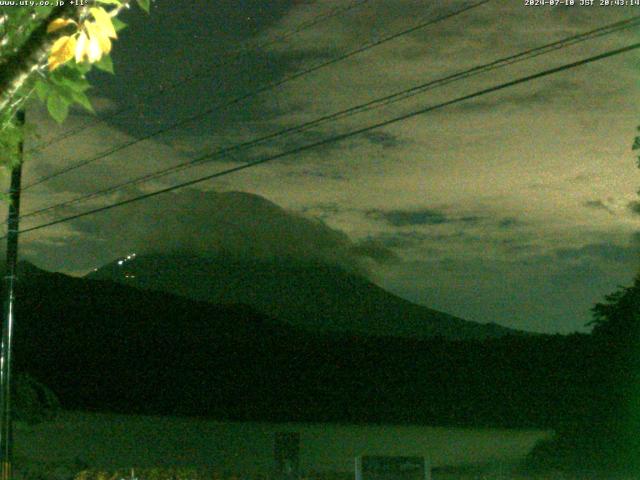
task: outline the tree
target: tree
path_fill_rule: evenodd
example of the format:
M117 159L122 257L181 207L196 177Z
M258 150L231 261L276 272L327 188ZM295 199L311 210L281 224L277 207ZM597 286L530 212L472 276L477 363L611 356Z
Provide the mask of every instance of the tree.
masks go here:
M622 287L617 291L605 297L605 302L596 304L592 310L595 319L589 324L594 326L592 332L594 336L606 338L616 342L616 349L631 348L637 343L640 330L640 274L638 274L631 287Z
M24 119L24 115L17 115L34 92L45 103L51 116L60 123L67 117L70 105L76 103L91 111L92 107L85 92L91 87L85 76L95 66L113 73L113 69L109 55L119 27L116 16L133 0L84 0L80 2L59 0L42 2L32 7L1 5L0 12L0 165L12 169L12 188L21 171L14 168L19 163L19 146L24 134L23 125L18 125L18 119ZM45 419L58 406L54 396L34 381L10 382L10 356L13 292L17 254L17 234L10 234L7 243L7 267L2 339L2 368L0 374L0 403L2 418L0 433L2 478L11 478L12 467L10 385L18 398L16 413L30 419ZM17 202L10 205L9 228L17 228ZM136 0L140 6L148 12L149 0ZM39 6L45 3L57 6Z
M631 287L621 287L592 308L593 320L590 324L593 328L588 349L585 353L584 378L581 405L576 405L574 418L561 427L554 439L542 443L535 448L530 457L531 465L557 468L631 471L636 474L640 473L640 274L637 274ZM640 150L640 135L634 139L633 150Z
M60 123L64 121L72 104L78 104L88 110L93 111L85 92L91 87L85 76L94 67L113 73L113 67L109 54L118 31L126 26L116 18L122 10L129 7L131 0L88 0L81 6L75 6L66 1L63 5L26 7L18 6L0 6L0 94L0 166L12 167L17 162L16 148L22 137L22 130L16 123L16 114L34 94L45 103L51 116ZM150 0L136 0L139 6L148 12Z
M579 388L579 404L575 405L573 418L566 422L558 429L555 438L537 446L530 458L532 465L547 468L598 471L609 474L614 471L640 473L640 273L631 287L621 287L615 292L606 296L604 302L597 303L593 308L593 328L588 345L583 353L584 361L581 383L575 378L573 388Z

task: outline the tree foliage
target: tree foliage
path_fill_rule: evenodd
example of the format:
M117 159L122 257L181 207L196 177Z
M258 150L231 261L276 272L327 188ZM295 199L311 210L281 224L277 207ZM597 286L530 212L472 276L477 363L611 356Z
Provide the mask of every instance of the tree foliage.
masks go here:
M640 331L640 274L635 279L633 285L629 287L622 287L614 293L610 294L605 297L605 302L597 303L592 310L594 319L590 324L594 326L593 334L600 337L605 337L614 340L618 343L618 347L629 344L633 344L637 342Z
M113 74L113 65L110 55L113 41L125 26L117 17L120 12L129 6L130 0L91 0L82 6L70 6L68 1L64 6L0 7L0 166L13 166L17 160L17 145L21 139L21 130L16 124L16 113L32 97L36 97L45 104L50 114L58 123L62 123L68 115L70 107L75 104L89 111L94 112L86 92L91 88L86 76L93 67ZM150 0L136 0L138 5L148 13Z
M631 287L623 287L605 297L604 301L593 306L593 330L582 354L584 358L583 370L580 374L584 388L580 397L574 404L571 415L558 428L556 437L538 445L530 455L531 465L545 468L605 474L610 475L614 472L632 473L637 476L640 472L640 362L640 274ZM580 383L580 376L571 380L576 384Z
M585 360L586 394L579 405L575 406L573 418L559 429L555 438L537 445L530 457L531 465L576 470L625 471L640 475L640 272L630 287L621 287L592 308L593 319L590 323L593 328ZM640 136L636 136L631 150L640 150Z

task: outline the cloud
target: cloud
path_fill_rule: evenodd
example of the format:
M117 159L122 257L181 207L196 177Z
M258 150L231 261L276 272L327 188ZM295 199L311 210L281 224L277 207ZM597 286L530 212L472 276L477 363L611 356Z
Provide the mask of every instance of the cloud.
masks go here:
M439 225L452 221L442 212L430 209L417 209L415 210L391 210L387 211L373 210L369 212L369 215L383 220L392 225L397 227L419 225Z
M373 144L382 146L384 148L393 148L402 145L402 143L397 136L392 134L381 131L373 131L365 133L364 137Z
M402 231L400 232L386 232L370 237L369 241L378 243L389 249L401 249L412 248L418 246L424 246L425 242L431 238L423 233L415 231Z
M462 103L454 107L457 112L474 113L480 113L484 111L494 111L497 109L526 109L537 105L568 106L575 100L576 92L579 91L579 83L574 81L562 80L550 80L544 85L532 86L523 91L519 92L503 93L498 97L483 98L479 100L473 100Z
M390 225L395 227L418 226L443 225L451 223L474 224L481 221L482 217L475 215L464 215L453 217L439 210L423 208L419 209L397 209L391 210L373 209L366 212L368 217L383 221Z
M583 205L588 208L598 210L603 210L611 214L614 214L613 210L606 204L601 200L591 200L583 202Z
M374 242L354 243L345 233L329 227L320 221L287 211L260 196L239 192L216 193L186 190L167 194L153 198L154 209L150 210L142 204L133 204L95 216L77 220L72 224L75 241L68 246L76 249L70 263L76 262L76 271L95 267L127 252L154 253L183 252L204 256L227 255L261 259L276 258L290 258L303 262L325 262L364 274L370 262L389 262L396 256L384 246ZM42 254L47 245L38 239L29 241L28 248L30 255ZM59 250L49 256L58 254L69 256L71 252Z
M633 214L640 215L640 201L635 200L630 202L629 202L627 206L628 208Z
M399 261L399 257L385 245L381 242L370 240L365 240L354 245L350 250L355 256L360 257L369 258L379 263L395 263Z
M517 219L513 217L507 217L500 220L499 219L498 225L500 228L505 229L513 228L521 224L521 222Z
M593 292L593 282L602 282L597 295L626 280L634 252L625 242L637 226L635 200L639 179L630 145L638 115L628 100L638 77L634 63L621 56L479 98L474 102L409 119L370 133L301 153L185 190L22 236L22 252L52 269L78 273L96 267L128 251L183 249L202 254L220 250L245 255L289 255L326 260L357 268L402 269L396 293L469 318L555 331L581 318L565 288ZM221 2L221 9L212 9L210 0L196 0L195 4L176 4L180 14L170 14L171 3L158 2L158 16L131 15L131 26L113 51L118 75L94 77L101 110L110 111L114 105L134 107L132 111L68 139L27 162L25 182L205 110L212 114L25 193L23 211L32 210L182 162L212 150L260 137L433 80L624 18L625 9L527 9L517 2L493 2L375 48L228 107L222 105L304 68L328 60L378 38L463 6L463 2L400 0L367 3L257 51L246 47L238 58L239 39L254 45L278 39L320 14L345 5L341 0ZM632 30L567 48L350 117L322 124L300 135L280 137L255 149L89 203L93 207L211 173L247 160L300 146L620 46L634 36ZM205 67L212 71L138 109L141 97ZM47 122L41 130L46 138L87 121L76 112L62 128ZM144 63L158 67L152 84ZM215 193L212 188L255 195ZM594 297L581 302L586 312ZM26 228L36 223L32 217L22 223ZM554 294L555 302L538 301ZM141 60L140 45L148 46ZM562 270L554 277L547 270Z
M603 260L607 262L630 264L636 264L640 259L640 250L636 245L624 246L611 243L592 243L576 248L558 248L555 252L556 257L563 260L575 260L592 259Z
M530 331L567 333L578 331L588 331L586 325L591 319L591 308L606 295L616 290L617 285L627 285L637 273L637 267L630 263L607 263L586 256L579 261L560 260L554 256L541 256L528 261L511 256L500 259L479 257L472 258L440 255L415 261L408 261L386 266L386 274L379 277L383 279L382 286L409 299L464 318L480 322L495 322Z

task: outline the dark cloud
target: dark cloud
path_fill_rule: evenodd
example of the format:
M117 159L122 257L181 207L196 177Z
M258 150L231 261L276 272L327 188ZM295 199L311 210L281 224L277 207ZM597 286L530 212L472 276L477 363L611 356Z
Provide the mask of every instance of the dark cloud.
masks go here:
M274 139L269 143L278 151L282 152L297 149L304 146L314 144L319 144L307 151L306 155L311 156L315 162L329 161L333 159L344 150L354 150L360 147L363 139L357 138L334 142L321 143L322 141L337 135L340 131L330 126L323 129L312 129L296 132L295 135L287 135ZM302 158L296 154L279 159L278 162L282 164L299 164Z
M338 265L348 270L366 273L368 262L389 261L395 256L382 245L371 242L356 245L342 232L331 228L322 222L286 210L260 196L241 192L216 193L184 190L153 198L156 206L152 212L139 203L106 212L98 216L74 221L72 240L64 240L68 248L57 248L55 254L51 254L50 241L39 240L35 237L25 238L25 251L29 257L45 257L44 252L48 252L48 261L66 264L69 270L81 271L95 267L127 252L154 253L180 252L205 256L223 254L259 259L284 257L302 261L318 261Z
M393 226L398 227L428 225L438 225L452 223L461 223L472 224L482 221L483 217L471 215L452 217L443 212L438 210L437 209L411 209L403 210L399 209L391 210L385 210L377 209L366 212L366 216L381 220Z
M603 260L608 262L623 263L637 263L640 257L640 250L636 245L628 246L623 246L612 243L592 243L579 248L561 248L555 250L555 256L560 259L565 260L572 260L595 259Z
M388 268L395 274L389 275L386 285L391 291L403 293L407 298L459 316L463 318L483 322L491 321L532 331L569 333L575 331L586 331L586 325L591 319L590 311L594 304L616 289L618 285L628 285L638 271L630 264L605 265L588 258L578 262L559 262L556 257L540 257L529 263L516 262L491 258L473 258L442 255L433 259L402 263ZM419 284L415 282L416 277L421 279Z
M192 0L188 2L176 2L169 0L154 0L153 15L146 15L134 9L124 18L131 27L122 32L113 56L118 67L118 75L127 78L128 82L115 82L102 75L101 89L117 92L118 98L135 96L148 90L148 80L146 65L160 67L179 64L181 68L180 76L186 76L204 66L211 65L211 59L226 61L227 66L233 62L229 61L232 56L237 63L247 63L252 61L249 54L252 37L262 30L272 25L285 15L294 3L294 0L273 0L267 4L261 0L245 0L241 2L219 1L212 9L210 0ZM175 80L177 72L172 68L155 68L153 84L158 85L168 79ZM145 55L139 55L142 48Z
M378 145L384 148L392 148L397 147L403 145L403 142L400 141L397 136L385 132L379 131L375 131L371 132L364 133L364 138L365 138L374 145Z
M386 248L403 249L414 247L422 244L431 237L427 235L416 231L404 232L383 233L369 239L369 241L382 245Z
M545 84L537 87L529 88L525 91L503 94L498 97L492 97L485 99L468 101L457 105L452 108L461 113L481 113L504 108L525 108L538 105L569 105L573 101L577 91L580 91L580 87L577 82L566 80L553 80Z
M416 210L390 210L386 211L378 210L372 210L368 212L368 215L382 220L396 227L416 225L439 225L453 221L444 213L436 210L428 209L418 209Z
M332 202L328 202L326 203L322 203L315 205L312 207L304 207L299 211L303 214L316 218L324 219L335 216L345 210L336 203Z
M637 215L640 215L640 201L633 200L635 201L632 201L627 204L627 208L633 213Z
M611 214L615 213L601 200L592 200L590 201L586 201L583 205L588 208L593 209L599 210L603 210Z
M588 182L592 182L594 179L594 175L584 174L579 174L567 180L567 182L577 184L583 184Z
M347 175L340 173L336 171L325 171L318 169L308 169L304 169L298 172L293 172L288 175L293 176L314 177L316 178L334 180L347 180Z
M498 226L503 229L507 229L515 227L519 225L520 225L520 223L516 218L512 217L507 217L502 219L498 222Z
M530 239L525 237L518 238L517 236L512 238L504 238L497 241L496 244L506 252L516 254L521 254L526 253L531 254L535 253L538 249L532 245ZM526 264L532 263L534 260L525 257L520 259L521 263Z
M448 249L454 241L457 244L464 242L471 244L477 244L482 241L487 241L477 235L472 234L466 231L462 230L446 233L421 230L422 231L414 230L410 231L402 230L403 231L388 232L380 233L369 237L370 240L382 245L387 248L396 250L417 249L423 254L439 254ZM500 245L504 242L500 240L496 243Z
M379 263L395 263L399 261L399 257L382 243L374 240L366 240L353 246L349 251L358 257L369 258Z
M92 80L100 94L116 101L121 106L132 106L134 111L108 119L109 123L135 137L144 136L151 131L166 130L178 120L201 114L197 121L184 124L180 132L203 136L220 132L236 134L238 130L256 129L256 121L261 122L259 134L276 117L292 111L292 106L283 94L258 95L259 90L310 63L321 63L335 54L329 49L320 49L312 45L301 52L293 48L269 51L260 35L286 16L298 3L294 0L249 0L240 2L220 1L213 8L211 0L196 0L188 2L156 0L151 16L144 15L134 9L123 18L131 26L121 34L113 54L117 75L92 74ZM147 98L148 94L163 90L167 93ZM153 82L149 78L148 71L154 71ZM270 44L282 43L276 37ZM169 137L175 136L176 132L169 132Z
M634 248L603 242L575 248L559 243L559 238L581 238L578 228L554 229L555 213L560 208L581 221L588 207L593 212L616 203L603 196L581 205L585 193L609 184L618 189L617 168L603 167L602 158L618 158L609 151L632 122L628 102L633 70L619 62L531 83L462 104L424 122L397 123L391 130L354 137L278 161L290 169L254 170L222 182L223 187L256 192L345 226L345 232L285 210L257 195L183 191L22 236L21 252L47 268L77 273L100 265L127 252L182 251L204 255L221 252L257 257L283 256L326 261L361 270L377 261L381 270L400 269L397 294L472 319L550 331L569 328L599 298L626 279L640 249L640 233ZM511 2L492 2L359 55L244 101L230 102L288 75L464 5L464 0L363 2L361 7L264 49L250 46L276 39L340 3L290 0L195 0L191 2L156 0L154 15L145 16L133 9L124 18L131 27L123 32L114 49L116 77L96 73L92 81L109 110L132 105L133 110L108 120L109 128L94 129L61 152L58 144L30 165L26 175L43 175L97 152L120 143L119 131L126 132L126 139L139 137L210 108L213 112L155 139L163 148L150 142L97 164L49 183L50 189L35 199L45 205L187 160L186 153L194 156L272 133L294 125L551 41L622 18L617 9L542 9L530 12ZM295 135L274 138L268 144L234 153L236 162L299 147L426 104L434 103L588 55L587 46L558 51L553 55L438 92L372 112L371 117L328 122ZM497 212L509 210L514 200L532 220L525 232L524 221L501 214L473 215L481 202ZM597 239L620 232L624 218L611 216L605 226L592 225ZM200 71L204 74L147 102L144 96ZM530 196L533 177L539 188L562 192L562 196ZM396 261L393 252L426 261L419 267ZM600 81L595 68L614 69L618 75ZM575 127L570 141L558 133L568 125ZM112 201L152 189L148 187L112 197ZM533 115L533 108L543 106L554 115ZM544 42L530 23L544 25ZM26 198L25 211L35 208L33 196ZM353 242L346 234L359 238L372 234L365 242ZM503 175L514 182L495 188ZM615 117L602 115L621 105ZM497 135L510 135L506 143L498 143ZM640 209L636 203L627 206L636 214ZM444 205L459 205L459 213Z

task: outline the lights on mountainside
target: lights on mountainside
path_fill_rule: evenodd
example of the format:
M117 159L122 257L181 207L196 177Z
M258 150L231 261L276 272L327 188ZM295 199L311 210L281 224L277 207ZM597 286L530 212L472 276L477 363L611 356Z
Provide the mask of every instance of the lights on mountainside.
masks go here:
M136 257L136 253L130 253L125 257L117 261L118 265L118 266L122 266L126 263L132 260ZM134 274L124 271L122 273L125 279L135 279L136 277Z
M126 262L131 260L135 258L136 257L136 253L132 253L128 255L125 258L118 260L118 265L121 266Z

